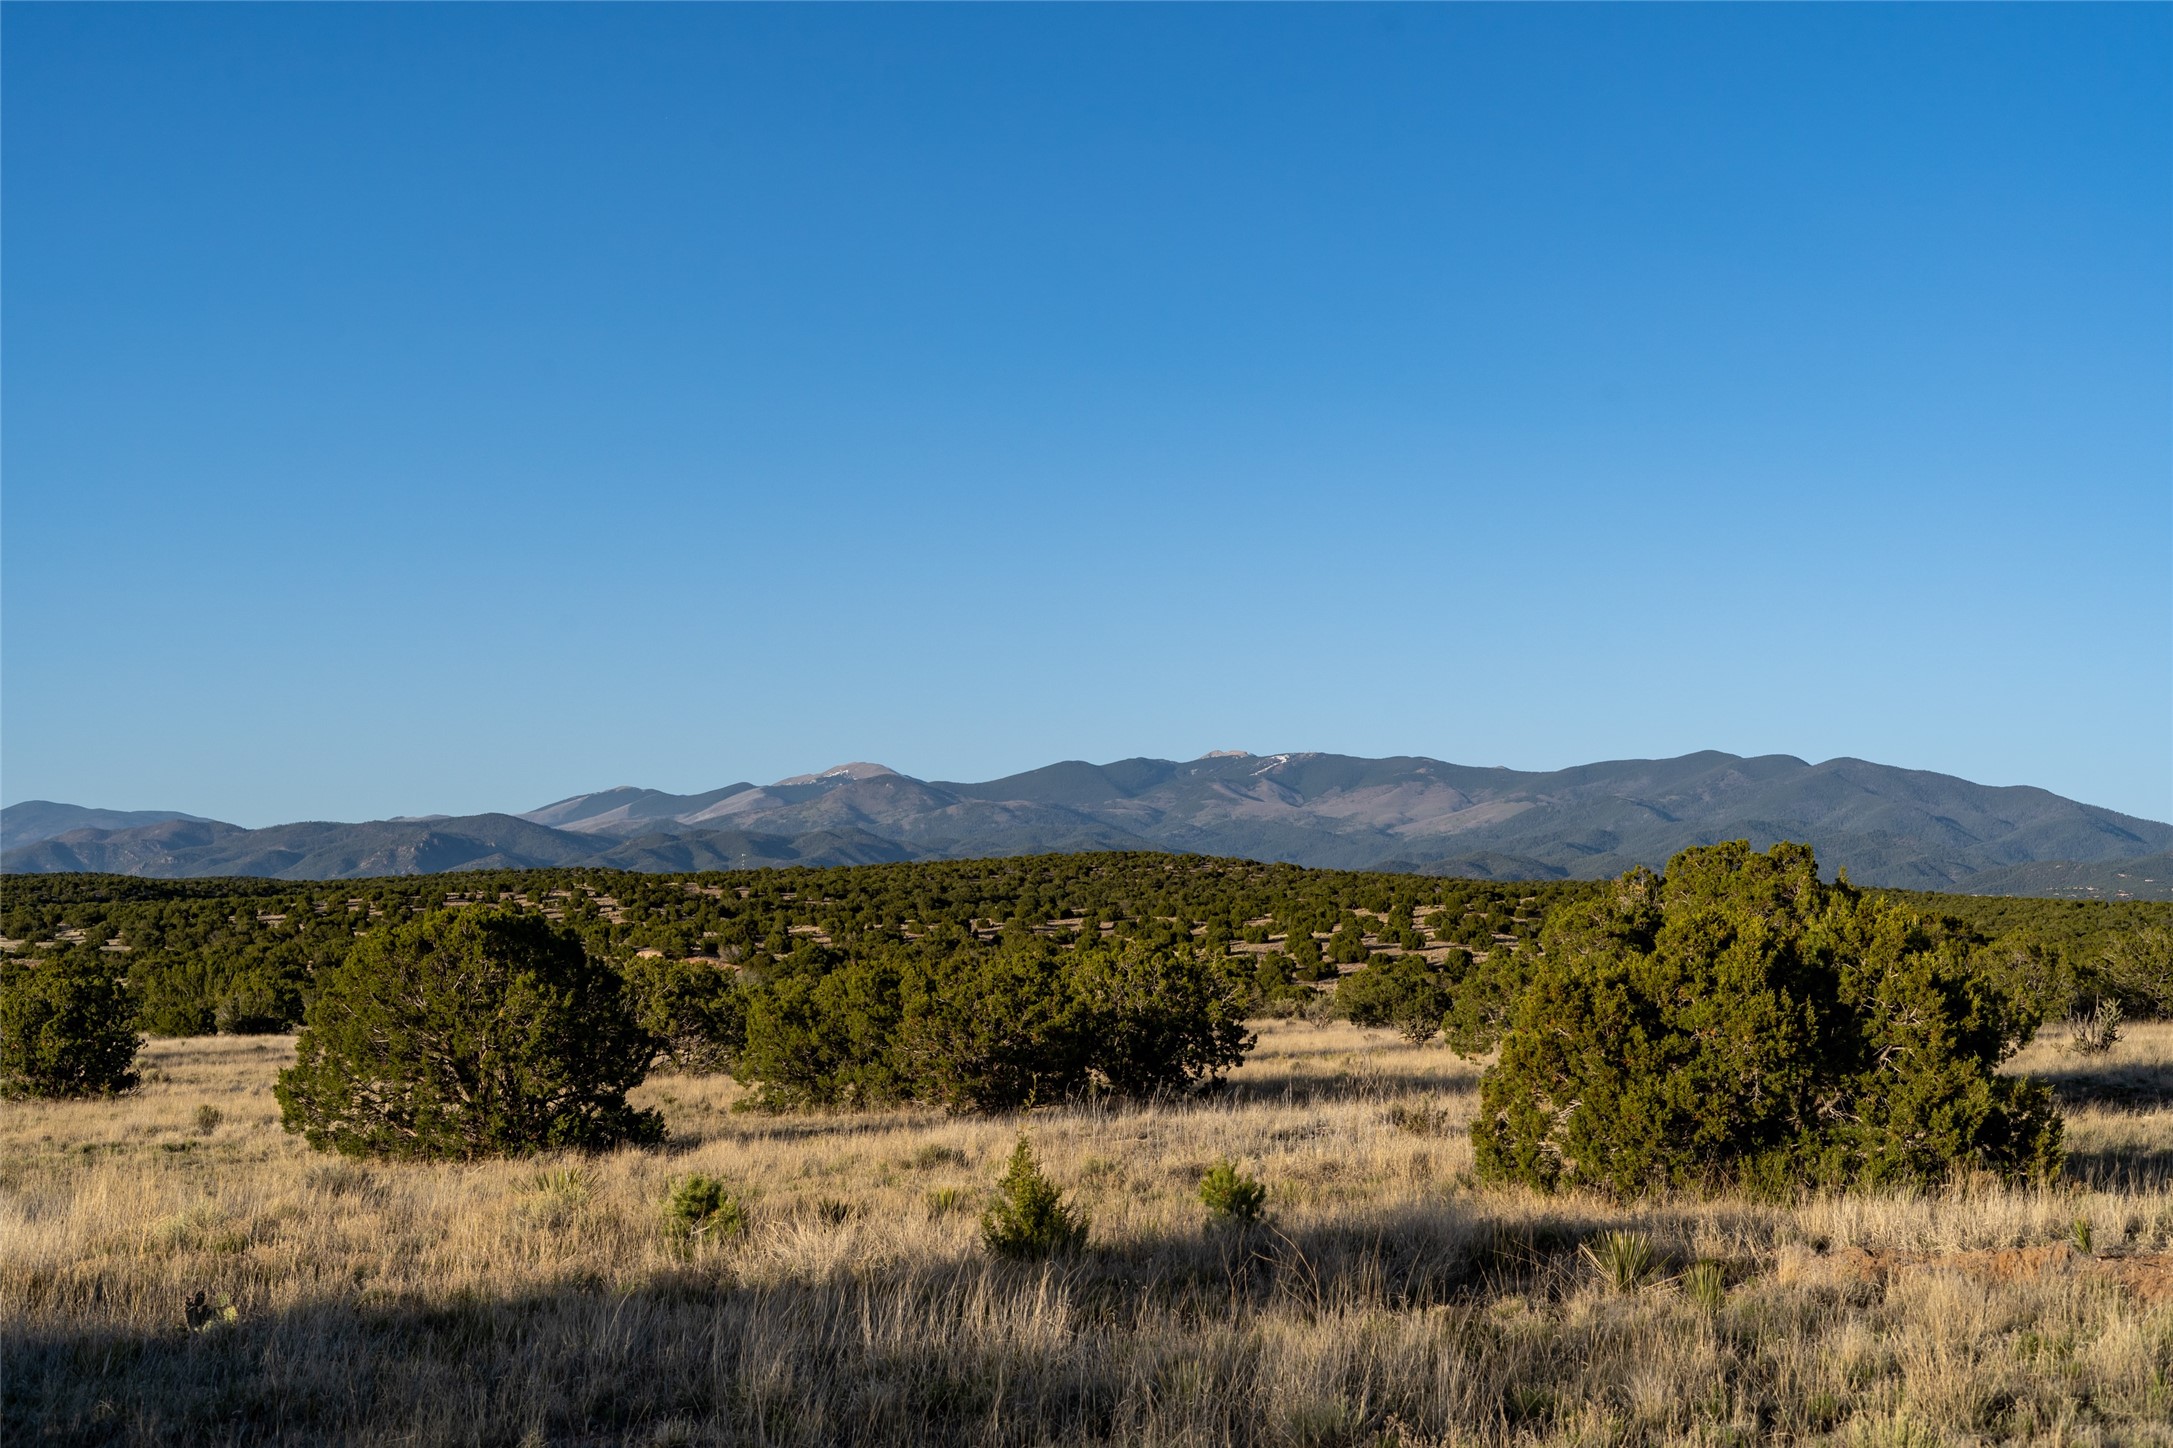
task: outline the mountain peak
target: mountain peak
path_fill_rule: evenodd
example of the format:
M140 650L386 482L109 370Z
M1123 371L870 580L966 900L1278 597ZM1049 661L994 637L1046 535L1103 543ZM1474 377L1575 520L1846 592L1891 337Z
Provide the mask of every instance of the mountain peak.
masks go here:
M834 783L846 780L857 781L898 774L896 770L876 763L857 761L834 766L816 774L805 774L778 780L772 787L799 786L823 783Z
M1199 757L1203 760L1224 759L1249 759L1254 757L1249 751L1238 749L1211 750Z

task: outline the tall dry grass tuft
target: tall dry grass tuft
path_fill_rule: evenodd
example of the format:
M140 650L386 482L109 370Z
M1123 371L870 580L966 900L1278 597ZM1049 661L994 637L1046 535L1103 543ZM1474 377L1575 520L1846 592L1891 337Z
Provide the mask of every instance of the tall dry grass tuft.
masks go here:
M1021 1124L909 1112L777 1119L732 1113L735 1088L723 1078L659 1077L639 1094L670 1119L670 1145L588 1158L388 1167L319 1157L279 1131L268 1088L287 1046L255 1037L154 1043L144 1091L126 1100L0 1105L0 1301L6 1302L3 1433L9 1443L1446 1444L1613 1442L2173 1442L2173 1091L2173 1026L2131 1025L2105 1056L2082 1061L2048 1039L2020 1063L2053 1077L2067 1104L2075 1179L2058 1187L1816 1199L1791 1208L1693 1199L1638 1206L1473 1190L1466 1133L1477 1070L1446 1052L1340 1024L1264 1023L1259 1051L1220 1096L1194 1103L1035 1112L1036 1165L1094 1224L1086 1252L1042 1261L998 1261L981 1244L977 1221ZM1206 1222L1200 1182L1228 1161L1271 1193L1274 1215L1242 1235ZM1644 1291L1620 1292L1592 1268L1613 1233L1645 1244ZM191 1332L188 1304L231 1302L233 1321ZM2093 1257L2074 1251L2077 1220L2090 1222Z

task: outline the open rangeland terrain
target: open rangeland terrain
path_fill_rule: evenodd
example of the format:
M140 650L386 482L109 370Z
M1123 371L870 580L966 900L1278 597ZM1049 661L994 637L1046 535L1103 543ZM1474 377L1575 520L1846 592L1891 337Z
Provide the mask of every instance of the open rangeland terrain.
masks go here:
M635 1099L662 1108L672 1135L663 1148L463 1165L367 1165L326 1157L281 1131L271 1087L293 1038L229 1036L152 1041L140 1091L110 1100L0 1103L0 1300L5 1302L5 1438L9 1443L880 1444L2044 1443L2173 1443L2173 1024L2136 1025L2107 1056L2078 1058L2049 1030L2013 1064L2054 1081L2067 1118L2067 1179L2042 1190L1970 1184L1932 1195L1842 1195L1781 1206L1727 1198L1629 1206L1475 1188L1467 1132L1479 1070L1442 1048L1344 1024L1275 1021L1220 1094L1144 1107L1069 1107L995 1120L900 1111L779 1117L737 1112L730 1078L654 1075ZM995 1260L980 1244L976 1216L1023 1125L1046 1169L1092 1217L1086 1252L1042 1265ZM696 1172L721 1178L746 1200L744 1230L689 1239L667 1232L663 1203L674 1182ZM1269 1186L1269 1220L1250 1230L1211 1226L1197 1194L1202 1172L1229 1157Z

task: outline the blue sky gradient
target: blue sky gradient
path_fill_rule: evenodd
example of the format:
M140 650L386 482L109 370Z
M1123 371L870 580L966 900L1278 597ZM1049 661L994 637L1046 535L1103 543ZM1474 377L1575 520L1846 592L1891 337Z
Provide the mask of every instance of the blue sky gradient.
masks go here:
M181 809L246 823L518 808L626 781L685 791L871 757L925 778L985 778L1062 758L1313 749L1537 768L1706 748L1872 758L2173 818L2173 9L2158 7L81 7L13 5L0 12L0 349L0 788L6 798Z

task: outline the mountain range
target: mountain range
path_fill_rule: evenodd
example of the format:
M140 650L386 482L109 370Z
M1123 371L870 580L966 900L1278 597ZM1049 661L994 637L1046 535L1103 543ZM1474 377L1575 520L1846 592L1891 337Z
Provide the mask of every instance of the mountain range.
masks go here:
M2071 801L2039 788L1983 786L1950 776L1843 758L1814 764L1786 755L1746 757L1710 751L1670 759L1608 761L1548 773L1471 767L1415 756L1373 759L1331 754L1219 751L1189 762L1136 758L1100 765L1073 760L983 783L927 781L861 762L761 785L743 782L687 796L628 786L568 797L521 813L294 824L255 830L178 813L100 811L35 800L0 810L0 871L96 871L166 877L238 874L317 879L474 869L572 865L671 871L1106 850L1186 851L1327 866L1505 878L1594 878L1664 861L1682 847L1733 838L1811 842L1825 868L1845 868L1858 883L1996 893L2173 896L2173 826Z

